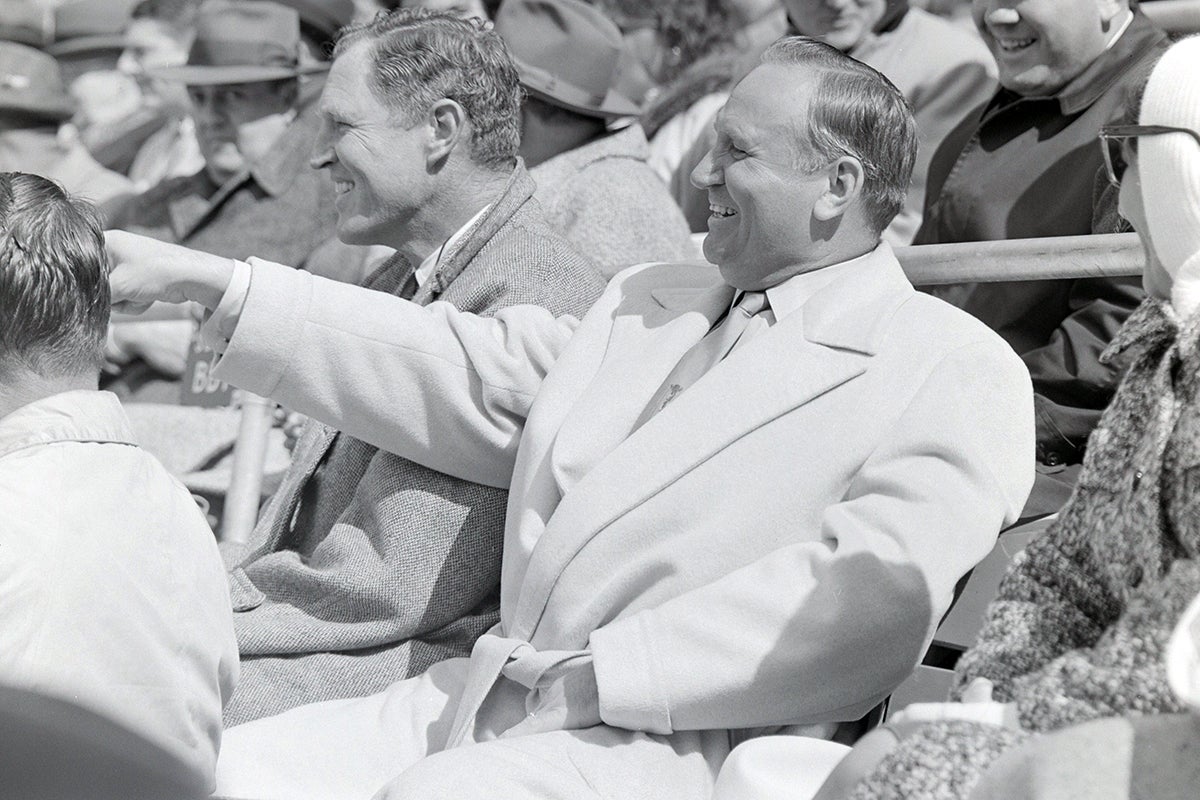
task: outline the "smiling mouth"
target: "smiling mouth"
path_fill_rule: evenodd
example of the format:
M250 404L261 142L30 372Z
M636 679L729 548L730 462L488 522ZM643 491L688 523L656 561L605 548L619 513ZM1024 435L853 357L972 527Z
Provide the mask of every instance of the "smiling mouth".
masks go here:
M715 217L721 218L725 218L733 216L737 213L735 209L717 204L713 203L710 203L710 214Z
M1000 51L1004 53L1016 53L1024 50L1031 46L1036 42L1036 38L1023 38L1003 37L995 36L994 38Z
M334 182L335 193L339 195L343 194L349 191L353 188L354 184L348 181L342 181L338 180Z

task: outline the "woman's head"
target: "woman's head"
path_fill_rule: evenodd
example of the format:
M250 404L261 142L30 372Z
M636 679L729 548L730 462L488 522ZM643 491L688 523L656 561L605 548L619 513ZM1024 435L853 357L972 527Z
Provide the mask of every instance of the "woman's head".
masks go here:
M1192 37L1176 43L1165 53L1153 70L1142 94L1138 124L1143 133L1126 145L1127 157L1132 159L1133 169L1127 171L1122 190L1122 200L1130 214L1144 213L1141 231L1151 250L1172 282L1171 299L1180 315L1188 316L1200 306L1200 37ZM1134 188L1131 176L1136 181L1140 203L1132 195Z

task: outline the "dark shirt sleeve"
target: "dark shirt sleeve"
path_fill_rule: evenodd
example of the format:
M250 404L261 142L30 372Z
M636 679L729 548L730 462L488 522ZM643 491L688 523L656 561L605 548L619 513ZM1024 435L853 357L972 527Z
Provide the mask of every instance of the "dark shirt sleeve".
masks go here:
M1081 279L1073 283L1068 300L1070 311L1046 344L1022 355L1035 385L1035 407L1039 461L1054 463L1079 463L1088 436L1095 427L1125 371L1126 363L1120 359L1101 365L1099 357L1132 312L1145 298L1140 277L1100 279ZM1132 228L1117 212L1118 191L1107 180L1103 167L1096 174L1093 190L1092 234L1127 232Z

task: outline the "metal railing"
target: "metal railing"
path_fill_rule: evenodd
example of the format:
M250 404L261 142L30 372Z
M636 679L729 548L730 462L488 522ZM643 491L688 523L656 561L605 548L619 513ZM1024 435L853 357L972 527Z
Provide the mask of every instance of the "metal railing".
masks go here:
M1141 274L1145 259L1137 234L1129 233L902 247L896 248L896 254L911 282L919 287L953 283L1040 280L1135 276ZM242 418L234 451L231 481L225 502L221 531L222 541L244 542L254 527L261 498L263 459L274 407L273 402L248 394L243 401Z

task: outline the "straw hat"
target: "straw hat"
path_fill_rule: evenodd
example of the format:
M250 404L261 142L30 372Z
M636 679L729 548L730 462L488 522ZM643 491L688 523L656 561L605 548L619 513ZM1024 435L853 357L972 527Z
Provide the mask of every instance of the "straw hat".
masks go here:
M530 94L549 103L585 115L605 118L640 114L639 106L616 90L623 43L621 34L615 24L596 8L578 0L506 0L499 9L494 24L495 30L502 36L518 68L521 83Z

